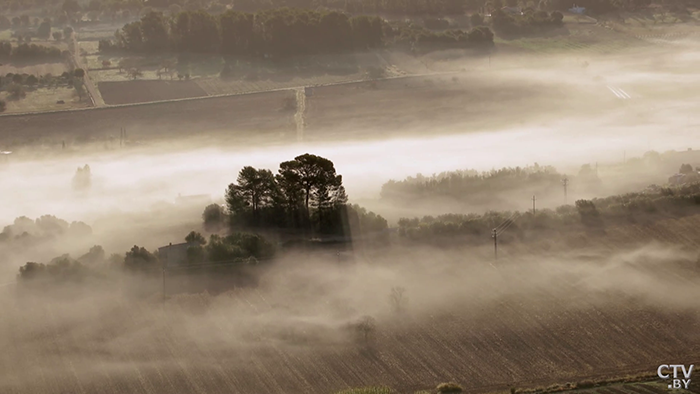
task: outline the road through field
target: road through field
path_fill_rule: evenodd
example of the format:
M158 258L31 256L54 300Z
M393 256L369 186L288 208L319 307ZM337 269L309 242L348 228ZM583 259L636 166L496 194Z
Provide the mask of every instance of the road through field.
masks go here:
M78 68L85 70L85 75L83 79L85 88L94 107L103 107L106 105L101 95L90 78L87 64L84 64L80 56L79 47L77 39L77 34L75 31L72 38L71 53L77 69Z

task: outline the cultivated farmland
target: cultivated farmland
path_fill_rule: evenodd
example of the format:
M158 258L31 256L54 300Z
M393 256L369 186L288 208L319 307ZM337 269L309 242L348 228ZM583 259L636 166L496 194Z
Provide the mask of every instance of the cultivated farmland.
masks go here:
M18 299L0 298L7 317L0 323L4 352L0 357L1 392L99 392L162 393L185 392L220 393L329 393L352 387L387 385L404 394L431 388L444 381L459 381L469 392L489 392L513 386L530 387L632 373L652 373L663 359L686 364L696 362L700 349L700 314L697 303L699 276L672 265L660 246L627 254L618 245L617 254L604 253L594 261L579 261L563 254L556 257L520 257L492 268L478 251L450 254L428 249L380 254L356 265L342 266L324 261L304 261L290 256L262 276L259 288L234 290L220 295L175 296L161 306L158 297L160 278L142 284L156 293L152 301L129 300L115 288L74 290L48 302L41 294L17 293ZM404 314L394 315L386 301L391 286L404 285L410 300ZM367 341L355 339L349 325L365 314L376 317L376 329ZM658 276L655 268L641 263L650 257L676 274ZM78 298L74 291L88 291ZM689 235L697 242L697 230Z
M203 97L208 94L195 83L191 81L140 81L114 82L98 82L98 87L103 98L108 105L137 103L199 97Z
M295 128L291 112L283 111L284 100L290 93L282 91L245 96L235 96L188 101L177 101L136 106L114 107L83 111L69 111L19 116L0 116L0 133L9 146L29 141L42 142L48 145L61 143L62 139L68 142L86 142L90 141L104 143L118 137L120 128L126 128L129 140L142 142L155 139L165 139L173 137L202 138L206 135L214 135L223 140L234 140L240 138L263 138L269 141L284 141L286 137L292 139Z

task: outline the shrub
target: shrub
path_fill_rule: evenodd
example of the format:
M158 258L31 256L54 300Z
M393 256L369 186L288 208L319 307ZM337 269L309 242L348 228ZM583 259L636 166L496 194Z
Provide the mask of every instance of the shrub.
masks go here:
M453 382L449 382L447 383L442 383L438 385L436 389L437 389L438 393L460 393L464 390L462 388L459 384Z
M23 86L20 85L16 83L13 83L7 88L8 96L9 97L16 100L22 98L26 97L26 92Z
M0 100L0 112L4 112L6 109L6 101L2 100Z
M576 389L584 389L591 388L595 386L595 382L594 382L590 380L582 380L584 381L577 382L576 385Z
M368 342L371 336L376 330L376 322L374 318L370 316L363 316L359 321L354 327L358 335L364 342Z
M223 209L220 205L216 204L211 204L204 208L204 211L202 215L204 226L207 231L217 231L221 228L224 223L225 215Z
M389 296L389 301L394 312L399 313L403 312L405 310L408 299L405 295L405 288L401 287L393 287Z

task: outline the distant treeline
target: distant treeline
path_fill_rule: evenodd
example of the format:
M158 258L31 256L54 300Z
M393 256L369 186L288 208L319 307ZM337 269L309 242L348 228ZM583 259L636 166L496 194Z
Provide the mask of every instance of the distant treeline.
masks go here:
M115 34L115 41L102 40L99 47L101 51L119 50L148 53L168 51L182 53L220 53L224 55L271 57L339 53L374 48L395 43L435 44L445 48L490 48L493 44L493 36L488 28L482 27L469 32L451 31L437 33L414 27L392 27L377 16L349 16L345 13L283 8L250 13L228 11L219 15L213 15L203 11L186 11L169 18L162 13L150 12L138 21L127 24Z
M74 222L70 223L64 220L51 215L45 215L33 220L25 216L16 218L12 225L5 226L0 234L0 244L12 242L18 242L23 246L30 247L39 242L54 239L65 235L70 236L83 237L92 234L92 228L82 222Z
M80 282L89 278L104 278L111 272L121 272L127 274L137 274L156 277L160 276L166 256L160 256L158 251L150 252L146 248L135 245L124 254L113 254L107 258L102 247L97 244L85 254L76 258L66 254L55 258L46 263L28 262L20 267L18 277L22 282L31 283L37 282L66 283ZM210 262L222 262L235 265L256 265L261 260L268 260L274 256L276 247L259 235L247 233L234 233L227 236L211 235L208 243L201 234L193 231L184 239L192 245L187 251L187 259L189 268L200 268L198 272L212 271L212 267L204 264Z
M476 214L461 215L453 214L408 219L404 218L399 221L399 235L412 243L432 243L445 245L482 244L493 242L491 235L493 229L508 227L501 239L507 241L516 240L563 242L567 241L567 236L574 235L603 233L608 226L641 223L659 218L682 217L700 212L700 182L677 187L667 188L655 187L644 191L588 200L577 200L574 205L559 206L556 210L546 209L538 210L534 215L531 211L522 213L514 212L488 212L482 215ZM571 246L586 246L575 244L579 241L586 241L579 238L568 238L574 241Z
M51 60L61 60L64 55L61 50L55 47L23 43L13 47L10 42L4 41L0 41L0 59L11 60L33 61L38 60L44 61Z
M516 191L521 195L535 195L542 197L563 193L562 186L562 181L565 175L558 173L554 167L535 165L524 167L509 167L483 172L472 170L444 172L439 174L427 177L419 174L415 177L410 177L400 181L391 180L383 185L380 196L385 201L400 205L409 206L420 203L429 203L437 199L454 201L470 205L487 205L491 203L497 203L502 199L511 197ZM591 188L601 183L596 172L589 164L581 167L577 177L567 177L570 184Z

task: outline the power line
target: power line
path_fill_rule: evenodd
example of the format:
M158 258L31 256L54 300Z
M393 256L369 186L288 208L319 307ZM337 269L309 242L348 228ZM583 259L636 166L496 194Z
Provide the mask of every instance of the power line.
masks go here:
M500 231L501 228L506 225L512 220L513 220L518 213L517 214L517 211L513 213L500 224L496 227L493 229Z
M496 230L498 235L502 234L505 231L511 226L519 216L519 212L515 212L499 226L494 230Z

